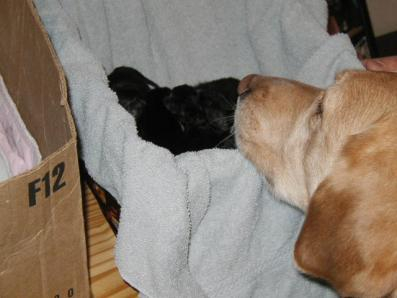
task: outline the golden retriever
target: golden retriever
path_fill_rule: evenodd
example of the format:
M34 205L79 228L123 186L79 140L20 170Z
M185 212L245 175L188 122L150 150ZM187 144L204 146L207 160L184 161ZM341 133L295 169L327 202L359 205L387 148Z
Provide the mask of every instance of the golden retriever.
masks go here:
M250 75L241 81L239 87L240 96L235 115L235 129L237 146L242 153L263 173L276 196L307 212L306 219L295 246L294 256L297 267L306 274L326 280L344 297L397 297L397 74L365 71L345 71L337 76L335 85L324 90L286 79Z

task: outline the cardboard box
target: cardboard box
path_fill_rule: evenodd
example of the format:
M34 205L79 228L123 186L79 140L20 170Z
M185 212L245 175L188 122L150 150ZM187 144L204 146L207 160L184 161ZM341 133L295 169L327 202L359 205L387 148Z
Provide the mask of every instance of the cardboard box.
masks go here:
M89 297L89 290L86 251L79 170L76 147L76 134L67 100L66 82L61 67L47 35L39 19L31 0L0 0L0 71L11 95L27 127L39 145L43 160L39 165L29 172L0 183L0 297L56 297Z

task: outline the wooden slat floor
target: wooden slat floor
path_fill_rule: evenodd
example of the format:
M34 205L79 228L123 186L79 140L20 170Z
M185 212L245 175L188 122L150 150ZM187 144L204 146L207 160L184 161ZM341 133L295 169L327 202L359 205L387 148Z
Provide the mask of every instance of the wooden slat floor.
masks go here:
M105 298L109 297L116 298L133 298L138 297L138 293L123 281L114 262L114 254L115 236L104 216L92 192L86 186L84 203L85 211L85 216L87 233L88 255L89 270L92 298Z

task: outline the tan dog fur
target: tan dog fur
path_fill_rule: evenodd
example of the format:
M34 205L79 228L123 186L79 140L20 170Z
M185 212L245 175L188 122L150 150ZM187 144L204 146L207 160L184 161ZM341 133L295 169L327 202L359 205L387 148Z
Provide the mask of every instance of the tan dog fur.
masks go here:
M236 141L239 149L265 176L277 196L307 212L307 217L297 241L294 254L297 267L305 273L326 280L344 297L385 297L397 289L397 74L359 71L348 71L339 75L335 84L326 90L323 90L285 79L249 76L240 83L239 92L250 90L239 101L235 116Z

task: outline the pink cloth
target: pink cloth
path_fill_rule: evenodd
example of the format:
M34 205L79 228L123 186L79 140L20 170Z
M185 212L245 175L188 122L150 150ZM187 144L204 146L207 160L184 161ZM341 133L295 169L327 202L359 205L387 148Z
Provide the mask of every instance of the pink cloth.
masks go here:
M41 155L37 143L30 134L20 116L15 105L10 96L7 90L2 77L0 75L0 156L1 160L0 165L3 179L9 172L9 176L14 176L30 170L41 161Z

